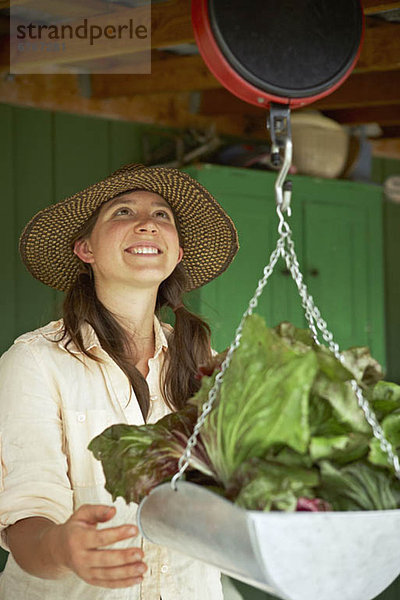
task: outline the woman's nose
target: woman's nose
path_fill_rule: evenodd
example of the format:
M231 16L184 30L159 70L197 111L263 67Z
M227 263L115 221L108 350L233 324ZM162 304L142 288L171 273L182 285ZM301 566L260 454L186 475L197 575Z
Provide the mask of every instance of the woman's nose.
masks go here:
M155 222L151 217L148 216L146 217L139 218L135 225L135 229L139 230L140 231L147 231L156 232L157 230L157 226Z

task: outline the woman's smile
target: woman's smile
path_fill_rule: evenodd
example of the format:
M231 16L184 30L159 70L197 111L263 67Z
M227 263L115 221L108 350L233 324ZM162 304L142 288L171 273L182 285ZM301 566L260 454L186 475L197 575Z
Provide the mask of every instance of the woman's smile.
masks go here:
M150 242L137 242L124 250L130 254L136 255L155 256L163 253L159 246L154 243Z

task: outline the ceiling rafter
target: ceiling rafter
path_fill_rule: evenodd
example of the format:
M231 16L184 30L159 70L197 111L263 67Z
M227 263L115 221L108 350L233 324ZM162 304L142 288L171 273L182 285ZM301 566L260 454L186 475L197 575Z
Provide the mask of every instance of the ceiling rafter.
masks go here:
M361 4L362 4L365 15L370 15L377 14L391 10L395 10L400 8L400 0L362 0Z
M110 97L127 96L165 91L180 91L205 90L221 88L220 84L208 69L200 55L164 58L162 60L152 59L152 75L142 75L128 78L124 75L92 75L92 91L93 97L103 98ZM360 72L381 71L400 69L400 36L396 34L398 30L395 24L387 24L372 28L366 35L362 52L356 69L351 77Z
M399 100L399 104L390 106L384 105L369 107L362 107L345 109L331 110L324 111L325 115L342 124L354 125L358 125L370 123L378 123L382 126L390 126L400 124L400 97Z
M123 38L110 46L98 44L88 52L88 43L84 40L72 45L58 57L58 65L64 67L69 75L32 75L9 77L0 82L2 101L28 106L106 116L140 122L185 127L215 124L220 133L265 139L265 110L241 101L222 87L205 65L200 55L196 55L174 54L166 49L194 43L190 12L190 0L167 0L152 4L151 26L152 74L116 74L112 71L119 65L129 73L134 62L139 65L141 58L138 49L126 44ZM400 46L399 23L390 23L374 17L381 13L400 10L400 1L380 0L361 0L367 17L364 44L355 70L340 88L330 95L307 107L320 110L338 122L348 124L379 123L386 137L398 136L400 124ZM79 11L83 3L72 0L34 0L13 0L12 5L20 7L17 13L23 16L26 4L26 18L32 18L27 5L56 18L73 12L76 25L83 21ZM95 19L102 26L108 24L112 15L113 25L125 24L127 19L140 20L145 8L129 8L116 2L105 2L101 0L88 0L83 4L93 13L104 12ZM9 40L5 34L8 18L4 11L0 26L0 68L7 72L9 63ZM47 59L21 63L28 72L30 67L47 73L55 57L49 55ZM78 68L94 74L86 76L86 97L81 97L80 78L74 74ZM0 0L0 10L9 8L9 2ZM107 74L95 74L98 65L106 70ZM61 86L59 77L69 84Z

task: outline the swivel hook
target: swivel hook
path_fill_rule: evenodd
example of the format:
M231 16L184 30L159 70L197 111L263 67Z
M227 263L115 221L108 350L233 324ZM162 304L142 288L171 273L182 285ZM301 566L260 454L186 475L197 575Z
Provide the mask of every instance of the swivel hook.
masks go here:
M288 216L292 215L290 206L292 187L292 182L286 178L292 162L292 142L290 122L290 106L270 103L270 111L267 120L267 127L270 131L271 139L271 161L274 166L281 166L275 185L275 193L277 205L282 213L286 212ZM283 164L281 158L280 151L283 147Z

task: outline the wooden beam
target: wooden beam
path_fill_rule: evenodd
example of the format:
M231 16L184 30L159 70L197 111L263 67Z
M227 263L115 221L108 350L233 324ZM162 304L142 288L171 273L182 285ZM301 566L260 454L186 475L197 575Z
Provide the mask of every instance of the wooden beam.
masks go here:
M352 107L366 107L398 104L400 96L399 94L400 86L400 71L388 71L386 72L377 72L353 74L344 82L344 84L331 94L314 103L313 107L320 110L337 109Z
M377 123L382 126L388 126L400 124L400 98L399 100L399 104L391 106L380 106L364 108L360 107L352 109L344 109L323 111L327 117L329 117L342 124L351 125L355 125L371 123Z
M136 75L132 77L117 75L111 77L99 75L93 75L92 80L93 97L111 97L135 95L142 93L154 93L162 91L182 91L215 89L221 86L209 70L200 55L195 55L188 57L171 57L160 60L152 59L152 70L151 75ZM355 72L367 72L377 70L392 70L400 68L400 28L394 24L387 24L367 29L362 52Z
M0 36L8 36L9 30L9 17L0 15Z
M122 75L91 75L92 91L92 97L99 98L107 98L122 96L133 96L137 94L143 94L172 91L177 92L220 88L221 84L214 77L199 55L165 58L151 61L151 75L133 75L129 77Z
M372 150L373 157L374 156L389 158L400 159L400 137L389 139L383 139L371 140Z
M10 9L12 7L20 6L26 4L31 3L32 0L10 0L0 0L0 10L6 9Z
M20 75L5 77L0 74L0 96L3 103L40 108L46 110L61 111L74 114L91 115L146 124L155 124L181 128L207 128L214 124L218 134L266 140L265 118L246 117L241 115L234 119L227 115L209 118L191 113L190 94L185 92L178 94L165 93L150 95L139 95L134 98L95 99L81 97L76 75Z
M400 136L400 123L396 124L398 125L386 126L382 127L382 137L387 138L399 138Z
M75 2L67 0L10 0L0 0L0 10L7 9L11 9L22 6L26 6L34 11L44 13L53 16L66 16L70 17L77 16L88 16L91 14L99 14L107 12L112 12L120 10L121 6L111 4L102 0L85 0L85 2Z
M363 11L366 15L377 14L383 12L400 8L400 0L362 0Z
M388 23L383 25L374 27L366 28L364 41L360 57L356 66L355 72L362 72L392 70L400 69L400 27L398 23Z
M340 88L331 94L311 104L310 108L318 110L334 110L361 107L399 105L400 71L392 71L390 72L379 72L355 74L351 75ZM243 114L252 115L261 114L264 109L242 101L225 89L203 91L197 104L199 113L203 115L232 114Z
M393 10L400 7L400 0L362 0L362 4L365 15L375 14L389 10ZM11 4L14 6L22 5L30 2L33 0L11 0ZM0 0L0 10L10 7L10 0Z
M14 52L12 57L15 68L27 73L36 68L40 69L57 65L69 64L106 57L143 51L143 44L134 44L135 39L127 39L127 35L120 38L108 40L104 37L91 46L86 39L66 40L64 51L56 52L31 53L27 58L20 53ZM161 3L155 3L151 10L151 48L159 48L194 42L190 13L190 5L189 0L168 0ZM150 31L150 23L147 23L146 17L149 13L148 7L140 6L136 8L121 10L114 14L96 17L92 23L104 29L109 24L116 28L123 27L132 20L135 26L139 24L147 24ZM41 42L50 44L55 42L42 30ZM83 24L80 20L70 24L73 28Z

